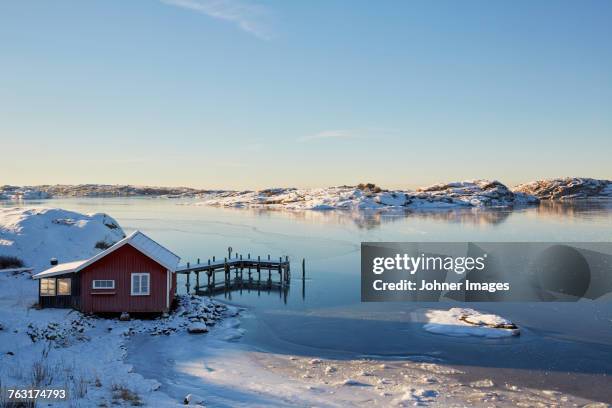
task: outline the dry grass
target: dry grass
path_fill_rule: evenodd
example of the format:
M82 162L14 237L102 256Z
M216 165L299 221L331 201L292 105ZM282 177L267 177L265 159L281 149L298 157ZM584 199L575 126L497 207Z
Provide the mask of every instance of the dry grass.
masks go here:
M53 381L53 370L49 367L48 360L48 355L50 348L48 344L42 351L41 358L33 363L31 370L30 377L32 383L35 388L50 385Z
M139 395L125 386L123 385L115 384L112 386L113 394L113 400L122 400L127 403L133 406L140 406L144 405L144 404Z

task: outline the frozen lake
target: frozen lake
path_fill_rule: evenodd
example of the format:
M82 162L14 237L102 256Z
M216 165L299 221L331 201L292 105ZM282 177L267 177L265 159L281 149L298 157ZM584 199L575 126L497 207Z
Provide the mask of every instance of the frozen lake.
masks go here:
M467 377L493 379L498 383L510 382L517 385L560 390L571 394L612 402L612 304L586 301L578 303L470 304L474 308L499 314L513 321L523 329L520 337L490 340L446 337L425 332L414 311L428 307L445 307L441 304L389 303L360 303L360 242L368 241L610 241L612 237L612 203L596 201L573 204L543 204L539 207L510 211L484 211L470 210L416 214L353 214L338 212L294 212L215 208L190 205L188 200L127 198L117 199L82 199L57 199L27 204L50 206L84 212L105 212L117 219L126 232L140 229L181 256L185 262L226 256L228 246L242 254L289 256L292 261L293 280L286 297L278 292L233 292L230 299L220 295L220 299L248 308L251 318L241 320L245 332L239 347L278 354L340 359L371 358L396 361L433 359L457 367L463 367ZM303 287L299 262L306 258L306 280ZM185 290L184 282L179 282L179 290Z

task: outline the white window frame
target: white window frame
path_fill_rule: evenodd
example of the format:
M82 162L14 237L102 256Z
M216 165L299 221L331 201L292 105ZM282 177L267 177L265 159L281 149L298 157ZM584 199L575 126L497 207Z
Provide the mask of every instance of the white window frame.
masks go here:
M100 279L96 280L93 280L92 283L92 289L101 290L115 289L115 280L107 279ZM110 282L113 284L110 286L97 286L96 283L98 282Z
M145 296L150 295L151 283L150 277L150 273L133 273L132 272L130 281L131 285L131 296ZM147 278L147 291L145 292L142 291L142 279L145 275ZM138 276L139 282L139 291L135 293L134 282L134 278Z
M56 292L56 296L71 296L72 283L72 279L70 278L57 278L56 281L56 289L55 287ZM63 281L61 280L69 282L68 283L68 285L69 293L60 293L60 281Z
M40 288L40 296L45 297L47 297L56 296L57 290L57 283L56 278L43 278L41 279ZM48 282L50 282L53 281L53 294L50 294L46 292L43 292L43 283Z

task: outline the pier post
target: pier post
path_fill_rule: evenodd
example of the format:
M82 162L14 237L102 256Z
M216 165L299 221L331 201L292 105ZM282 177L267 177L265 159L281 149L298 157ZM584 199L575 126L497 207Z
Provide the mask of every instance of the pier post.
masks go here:
M281 286L285 285L284 284L284 279L282 267L282 263L280 262L279 261L278 270ZM282 257L281 260L282 262Z
M224 263L224 272L225 282L226 288L229 284L230 274L229 266L227 263L227 258L225 258Z
M196 284L195 288L196 294L199 289L200 286L199 279L200 281L199 276L200 272L198 270L196 273ZM198 260L198 265L199 263L199 258Z
M303 258L302 263L302 278L304 281L305 277L305 258Z

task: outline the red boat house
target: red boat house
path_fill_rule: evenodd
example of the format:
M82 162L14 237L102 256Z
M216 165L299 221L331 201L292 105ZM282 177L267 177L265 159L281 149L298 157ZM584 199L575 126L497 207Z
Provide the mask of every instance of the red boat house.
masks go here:
M170 309L176 293L176 276L175 271L180 258L141 232L137 231L89 259L53 265L48 269L33 276L39 283L39 307L73 308L85 313L163 313Z

